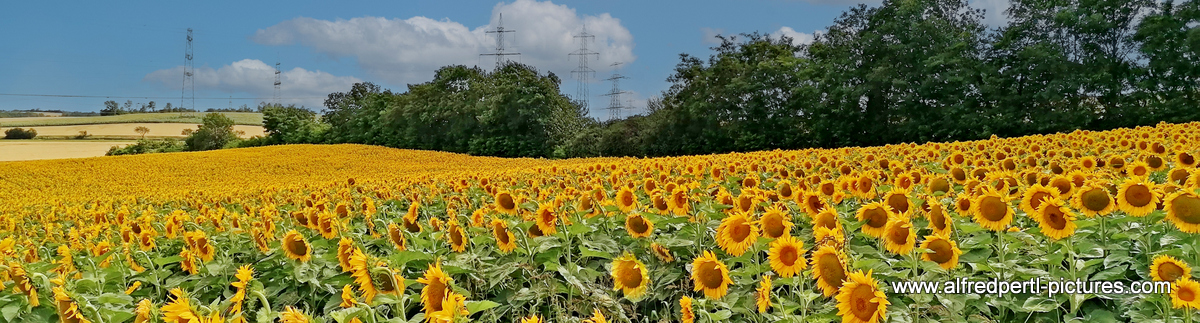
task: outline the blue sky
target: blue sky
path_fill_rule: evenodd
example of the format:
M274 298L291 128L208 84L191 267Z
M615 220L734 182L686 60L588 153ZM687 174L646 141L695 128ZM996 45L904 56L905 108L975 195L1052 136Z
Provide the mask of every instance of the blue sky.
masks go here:
M711 35L757 32L777 35L783 33L803 38L826 28L843 11L857 2L844 0L644 1L507 0L503 1L349 1L340 3L307 1L218 1L182 2L168 1L59 2L39 1L6 2L0 18L0 94L37 94L111 96L110 100L180 104L186 28L195 30L196 108L230 107L230 98L272 98L275 62L281 62L284 103L295 103L318 109L326 93L347 90L353 82L368 81L402 92L407 84L428 81L438 66L464 64L492 68L494 60L477 56L495 44L483 31L494 28L501 13L506 27L517 31L507 47L521 53L519 60L563 77L563 92L573 96L577 85L570 72L578 63L567 55L579 46L569 37L584 25L598 37L589 47L601 53L590 66L598 72L590 84L592 115L604 119L608 98L599 96L612 87L602 80L614 73L609 62L625 62L617 72L630 77L622 83L638 113L647 97L657 95L670 86L666 80L682 52L707 58L714 43ZM41 108L97 112L109 98L61 98L0 95L0 110ZM232 106L255 105L264 99L233 99ZM989 9L1006 4L1001 0L981 0L979 6ZM151 99L125 97L160 97Z

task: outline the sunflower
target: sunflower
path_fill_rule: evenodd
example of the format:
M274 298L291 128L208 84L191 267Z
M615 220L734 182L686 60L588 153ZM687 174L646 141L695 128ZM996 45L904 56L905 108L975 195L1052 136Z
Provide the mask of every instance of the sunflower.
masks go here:
M1028 215L1035 215L1040 207L1042 202L1047 199L1060 196L1060 191L1056 189L1050 188L1039 184L1035 184L1026 189L1019 205L1020 209Z
M938 176L930 179L926 187L927 191L930 195L939 195L937 193L948 194L953 192L953 187L948 179L943 176Z
M442 302L442 310L431 314L428 321L438 323L448 323L455 322L455 317L465 317L470 314L465 305L466 301L465 296L451 291L447 291L445 298Z
M406 240L400 227L400 226L394 223L388 223L388 236L389 240L392 244L397 250L402 251L406 250Z
M494 238L495 238L497 246L502 252L507 253L516 249L515 236L509 231L507 222L499 219L493 219L491 222L491 230Z
M655 242L651 244L650 248L654 255L662 261L668 263L672 262L675 260L670 250L667 248Z
M935 234L949 234L954 222L948 217L947 218L943 205L935 199L932 198L926 201L926 206L928 210L924 212L925 216L929 221L928 228L932 230Z
M774 239L784 236L789 236L793 225L790 214L783 208L776 204L769 207L759 220L759 225L762 229L762 233L764 237Z
M680 307L681 321L684 323L694 323L695 315L694 310L692 305L693 299L687 296L682 296L679 301Z
M308 316L302 312L291 306L287 306L284 311L279 313L279 319L281 323L307 323L311 321Z
M10 264L10 267L7 274L15 285L14 292L25 293L31 307L35 307L39 306L39 301L36 289L31 280L28 276L26 270L18 263L15 262Z
M285 235L282 241L284 251L288 258L305 262L310 261L312 254L312 249L309 244L299 232L293 229Z
M921 244L921 249L928 249L932 252L922 253L922 259L934 262L944 269L950 270L956 267L959 261L958 259L962 252L957 246L956 242L950 239L948 234L942 233L935 233L937 234L925 236L925 240Z
M1181 279L1191 279L1191 269L1189 265L1173 257L1165 255L1161 255L1154 258L1150 270L1150 274L1155 281L1167 281L1172 282Z
M1006 200L1007 196L990 189L985 189L984 192L977 197L972 201L970 213L973 215L973 219L983 227L993 231L1003 231L1013 220L1014 212Z
M443 301L448 291L450 291L449 284L454 280L442 271L440 261L429 265L428 269L424 272L423 277L418 279L418 282L425 285L421 291L421 305L422 303L427 317L435 312L443 310Z
M1200 284L1188 278L1186 278L1175 281L1172 285L1170 296L1173 308L1183 308L1200 309Z
M705 251L701 256L696 258L692 263L692 276L694 287L694 291L703 291L706 297L710 299L720 299L727 293L729 286L732 282L729 276L729 271L725 264L716 258L716 256L710 251Z
M1038 210L1036 219L1043 234L1052 239L1057 240L1074 235L1077 225L1074 223L1075 217L1074 213L1057 197L1053 197L1043 202Z
M906 254L910 252L914 249L916 243L915 238L916 234L912 228L912 223L907 219L903 217L895 217L887 223L884 234L885 246L887 250L900 255Z
M465 251L466 246L469 241L464 230L457 220L452 219L447 226L447 230L445 235L449 243L452 250L460 253Z
M1109 214L1116 209L1116 203L1110 195L1108 190L1097 184L1093 183L1089 183L1078 189L1072 200L1072 205L1086 216L1101 216Z
M796 191L792 187L791 181L787 180L783 180L775 185L776 195L782 200L791 200L795 199L796 195Z
M354 307L357 302L356 297L353 290L351 285L347 283L343 288L340 296L341 300L339 307L344 308L349 308Z
M151 311L153 306L152 302L148 299L144 299L139 301L136 307L135 312L134 323L143 323L150 322L151 318Z
M716 239L720 248L731 255L736 256L740 256L756 242L759 235L759 230L749 218L744 213L735 213L722 220L717 229L717 235Z
M342 272L351 272L351 267L349 261L354 247L352 240L346 237L342 237L339 241L339 244L337 252L337 256Z
M249 282L253 279L253 275L254 271L250 265L243 265L237 269L235 276L237 281L231 283L231 286L235 288L237 291L234 296L229 299L233 303L230 307L230 313L234 314L240 312L246 294L246 290L249 286Z
M954 203L956 213L961 216L966 216L970 215L970 211L972 203L973 196L965 192L963 192L958 194L955 198Z
M774 272L785 278L789 278L794 276L807 268L807 263L803 257L805 251L803 249L804 243L791 236L785 236L775 240L771 243L768 255L770 266Z
M1166 199L1164 207L1167 213L1166 219L1172 222L1180 231L1188 233L1200 233L1200 196L1193 192L1184 190L1179 190Z
M844 235L842 229L831 229L823 227L816 227L813 231L814 240L818 246L830 245L829 246L839 247L843 245L845 241Z
M1117 207L1131 216L1140 217L1144 216L1155 210L1159 201L1159 195L1155 186L1154 182L1147 181L1137 178L1128 178L1125 182L1121 184L1117 196Z
M187 272L192 275L196 275L198 271L197 260L193 253L189 250L183 249L179 255L181 259L180 264L182 270Z
M542 204L536 212L536 226L540 231L542 235L554 235L557 231L557 224L558 218L550 208L550 204Z
M520 319L520 323L543 323L544 321L537 315L535 314L528 317L522 318Z
M769 309L772 286L770 275L762 275L759 286L756 290L755 302L759 313L765 313Z
M818 228L837 229L841 227L836 211L832 209L826 209L821 211L812 217L812 222L814 230Z
M598 308L593 308L593 317L583 320L582 323L608 323L608 321Z
M638 238L649 237L654 230L654 223L640 214L634 214L626 217L625 224L625 228L632 238Z
M862 206L858 211L856 215L859 221L865 221L861 228L862 232L867 235L876 238L881 237L885 230L887 224L891 217L890 208L879 202L873 202Z
M883 202L896 214L903 214L908 212L911 206L911 202L909 200L909 196L910 191L906 189L898 187L893 187L889 192L884 195Z
M838 291L836 298L839 315L844 323L877 323L885 318L887 306L891 304L887 299L887 295L879 288L872 276L872 271L864 274L861 270L852 273Z
M615 202L618 208L624 213L628 213L632 211L637 205L637 198L634 192L628 187L623 186L615 195Z
M811 256L810 264L813 268L813 274L818 286L826 297L833 296L843 285L843 283L846 279L846 270L841 255L837 250L830 246L821 246Z
M614 286L614 290L621 290L624 296L628 299L636 301L645 295L649 280L647 268L642 262L637 260L631 253L627 252L620 257L613 260L611 271Z
M176 287L170 291L172 300L163 306L160 311L163 315L163 321L174 323L183 323L200 321L200 317L195 314L191 307L190 300L186 293L180 288Z
M516 214L517 209L517 205L515 200L511 193L505 191L501 191L495 194L494 204L497 210L503 213L512 214Z
M359 291L362 293L364 302L370 305L375 296L379 294L397 294L404 286L404 279L395 274L387 275L392 271L380 262L373 262L372 258L368 257L359 249L355 248L350 259L352 270L351 276L359 286Z

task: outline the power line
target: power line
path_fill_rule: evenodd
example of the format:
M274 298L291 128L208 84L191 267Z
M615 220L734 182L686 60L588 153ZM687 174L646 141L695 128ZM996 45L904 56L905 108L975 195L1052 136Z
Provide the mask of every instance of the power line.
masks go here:
M612 81L612 90L603 96L610 96L610 106L605 110L609 110L609 121L620 119L620 110L629 108L621 106L620 96L629 92L626 91L621 91L619 88L619 80L629 78L616 72L616 71L622 63L618 62L611 64L614 71L612 76L605 80Z
M193 36L192 29L188 27L186 40L184 68L183 75L183 87L181 95L180 109L185 109L186 96L189 83L191 86L192 91L191 94L191 103L193 110L195 107L194 72L193 57Z
M599 53L589 50L587 46L588 42L594 40L595 36L587 32L585 24L581 32L573 37L580 40L580 49L568 55L578 57L578 67L571 73L576 75L577 83L577 87L576 100L580 100L583 110L583 114L587 115L590 111L589 103L590 99L589 86L588 84L593 74L595 74L595 70L589 68L588 64L590 56L594 55L598 58Z
M124 99L173 99L178 97L146 96L126 96L104 95L78 95L56 94L29 94L7 93L0 93L0 96L31 97L43 97L66 98L101 98ZM197 97L188 99L203 100L223 100L227 99L234 100L261 100L274 99L271 97ZM304 99L324 99L327 97L290 97L281 99L297 100Z
M495 30L489 30L485 32L488 34L495 34L496 38L496 45L494 53L488 53L480 54L480 56L496 56L496 68L499 69L502 64L506 60L505 56L515 55L519 56L521 53L505 53L505 46L504 42L505 38L505 33L515 33L515 30L506 30L503 26L503 20L501 13Z

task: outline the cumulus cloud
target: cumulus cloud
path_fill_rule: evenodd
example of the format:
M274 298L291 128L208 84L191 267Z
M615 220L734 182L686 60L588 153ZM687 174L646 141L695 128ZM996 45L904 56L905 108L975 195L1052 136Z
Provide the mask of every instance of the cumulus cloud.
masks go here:
M804 44L811 44L815 39L815 35L820 33L820 30L812 34L797 31L790 27L784 26L769 35L775 38L778 38L782 36L786 36L791 38L793 43L797 45Z
M496 44L492 34L485 33L500 25L502 14L504 28L517 32L505 34L505 52L522 54L509 58L567 78L578 63L567 54L578 50L579 44L573 36L585 28L596 37L588 48L600 54L592 58L591 67L599 72L610 71L609 65L615 62L634 62L632 34L617 19L606 13L598 15L579 15L574 9L547 1L517 0L511 3L499 3L493 8L490 20L486 25L470 28L462 23L445 19L438 20L419 16L405 19L378 17L359 17L350 19L324 20L302 17L289 20L257 31L250 39L259 44L278 46L298 44L335 58L350 57L365 71L394 84L418 83L428 81L436 69L448 65L458 64L491 68L496 60L491 57L479 57L480 53L493 53Z
M216 69L209 67L200 67L195 69L194 79L197 90L215 90L229 93L240 92L250 93L258 97L269 98L274 95L275 67L255 59L244 59ZM298 67L281 71L281 95L284 104L296 104L316 109L322 106L324 97L330 93L349 90L353 84L363 81L355 77L347 76L337 76L321 71L311 71ZM182 78L183 66L155 71L146 75L144 81L161 83L166 86L177 86Z

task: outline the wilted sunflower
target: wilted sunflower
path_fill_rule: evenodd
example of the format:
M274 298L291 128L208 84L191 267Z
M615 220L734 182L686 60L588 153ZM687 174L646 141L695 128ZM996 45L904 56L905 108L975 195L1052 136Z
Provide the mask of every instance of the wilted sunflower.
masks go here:
M847 280L840 288L836 297L838 310L838 314L844 323L878 323L886 317L887 307L890 303L887 299L887 295L877 286L877 282L872 278L872 272L864 273L860 270L850 274Z
M720 248L731 255L740 256L755 243L759 235L759 230L749 218L744 213L735 213L722 220L716 231L717 235L716 239Z
M632 238L640 238L649 237L654 230L654 223L640 214L627 215L625 222L625 228Z
M1074 235L1077 226L1074 222L1076 217L1072 211L1058 197L1052 197L1042 203L1036 214L1036 219L1043 234L1052 239L1057 240Z
M612 261L611 274L614 286L614 290L620 290L626 298L635 301L640 300L645 295L649 280L648 271L645 265L634 257L631 253L627 252L620 257Z
M1116 209L1116 203L1110 195L1108 190L1101 186L1094 183L1089 183L1077 190L1072 200L1072 205L1086 216L1090 217L1107 215Z
M1153 263L1150 267L1150 274L1155 281L1164 281L1173 282L1180 279L1191 279L1191 269L1189 265L1173 257L1165 255L1159 255L1153 259Z
M291 259L306 262L310 260L312 255L312 251L310 245L300 233L293 229L285 235L282 241L283 249L287 257Z
M1124 211L1131 216L1140 217L1144 216L1154 211L1159 201L1159 197L1154 182L1146 181L1144 179L1132 178L1128 178L1125 182L1121 184L1117 196L1117 204L1120 210Z
M633 190L628 187L622 186L620 190L616 193L615 198L615 202L618 208L624 213L628 213L632 211L637 205L637 198Z
M937 263L942 268L948 270L955 268L958 264L959 256L963 253L957 246L956 242L950 239L948 234L938 233L937 234L925 236L925 240L921 243L921 248L931 250L931 252L923 253L922 259Z
M1200 284L1188 278L1184 278L1173 282L1170 296L1173 308L1183 308L1200 309Z
M975 221L985 228L994 231L1003 231L1013 221L1014 213L1013 209L1008 204L1006 195L1002 195L991 189L985 189L984 192L974 199L971 204L971 213Z
M756 290L755 302L759 313L765 313L769 308L771 304L770 301L771 296L772 284L770 276L763 274L761 278L759 286Z
M1167 213L1166 218L1172 223L1181 231L1187 233L1200 233L1200 196L1193 192L1185 190L1181 190L1172 194L1166 200L1164 207Z
M892 216L888 207L880 202L874 202L863 205L858 211L856 216L859 221L865 221L861 228L862 232L869 236L878 238L883 235L886 226Z
M694 323L695 315L692 303L693 303L693 299L687 296L682 296L679 301L680 307L681 321L684 323Z
M790 214L782 207L777 204L775 204L768 207L765 212L758 221L759 225L762 229L762 233L764 237L774 239L786 236L790 236L790 232L793 225Z
M416 280L420 283L426 285L422 288L421 295L421 303L427 316L432 315L432 313L443 310L443 301L447 292L450 291L449 284L454 280L442 271L440 261L436 261L429 265L428 269L424 272L423 277Z
M542 235L554 235L557 231L557 224L558 218L550 208L550 204L542 204L536 212L536 226Z
M729 271L725 264L716 258L716 256L710 251L706 251L699 257L695 258L692 264L692 278L694 286L694 291L703 291L706 297L710 299L719 299L726 295L729 286L732 282L729 276Z
M789 278L794 276L807 268L807 261L803 258L804 252L802 242L789 235L777 239L771 243L768 255L770 266L774 272L785 278Z
M846 270L842 260L841 254L835 249L829 246L821 246L812 254L810 262L813 269L813 274L818 286L826 297L832 296L838 292L846 278Z
M496 240L497 246L502 252L507 253L515 250L516 244L514 235L509 231L507 222L499 219L493 219L491 222L491 229L494 239Z
M457 220L452 219L447 226L446 236L451 248L454 252L461 252L465 251L466 246L469 241L464 230Z
M907 254L913 250L916 244L915 237L916 235L912 227L912 223L908 219L901 217L895 217L888 222L885 228L885 232L883 238L887 250L900 255Z

